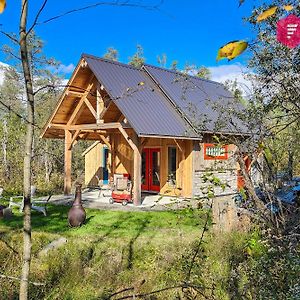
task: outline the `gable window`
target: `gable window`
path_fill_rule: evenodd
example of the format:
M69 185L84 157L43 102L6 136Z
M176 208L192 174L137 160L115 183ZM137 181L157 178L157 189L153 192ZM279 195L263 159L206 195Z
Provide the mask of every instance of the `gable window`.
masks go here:
M168 179L171 183L175 183L176 179L177 160L177 150L175 146L171 146L169 147L168 148Z
M228 145L222 145L224 146L212 144L204 144L204 159L207 160L226 160L228 157Z

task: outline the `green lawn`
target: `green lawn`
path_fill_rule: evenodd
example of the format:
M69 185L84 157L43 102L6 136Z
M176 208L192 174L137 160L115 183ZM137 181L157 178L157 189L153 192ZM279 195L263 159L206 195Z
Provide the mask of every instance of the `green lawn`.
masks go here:
M50 205L47 217L37 212L32 213L33 248L32 271L32 279L46 283L45 288L31 286L31 293L34 299L106 299L107 295L117 290L131 286L142 279L146 279L146 283L141 287L141 291L151 290L182 280L184 275L184 263L183 256L188 254L192 245L197 239L201 233L206 214L203 210L187 210L152 212L129 212L86 209L87 215L86 223L81 228L69 228L67 220L67 214L69 207ZM22 248L22 215L15 209L13 218L9 220L0 220L0 230L1 238L19 252ZM1 273L18 276L20 269L20 257L12 252L4 243L0 241L0 269ZM45 257L38 256L41 249L50 242L62 236L66 237L69 243ZM6 299L17 299L18 283L7 281L2 282Z

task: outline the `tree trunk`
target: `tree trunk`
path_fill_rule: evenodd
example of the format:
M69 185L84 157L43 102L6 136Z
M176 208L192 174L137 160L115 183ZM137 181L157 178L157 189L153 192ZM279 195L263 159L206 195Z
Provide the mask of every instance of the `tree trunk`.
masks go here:
M3 166L4 172L6 179L9 179L10 177L8 166L7 157L7 150L8 136L7 121L6 117L4 117L3 122L3 135L2 142L3 160Z
M31 168L32 152L34 129L34 100L33 87L27 48L27 34L26 30L27 24L28 4L28 0L22 0L20 23L20 42L19 40L21 57L27 100L27 122L25 146L24 165L23 191L24 195L24 211L23 234L23 261L21 278L19 296L19 300L28 300L28 285L30 268L31 254L31 195L30 191L31 181Z

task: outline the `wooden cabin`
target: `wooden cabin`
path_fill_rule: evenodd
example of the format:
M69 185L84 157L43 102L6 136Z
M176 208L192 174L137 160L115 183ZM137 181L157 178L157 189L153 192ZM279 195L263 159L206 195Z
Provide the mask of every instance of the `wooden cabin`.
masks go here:
M89 55L83 54L53 113L44 128L42 138L63 138L65 145L65 174L64 193L69 194L71 190L71 171L72 149L79 139L96 141L85 154L89 153L86 163L86 183L95 184L95 174L101 175L98 155L102 155L103 149L107 149L107 157L101 167L107 169L109 178L114 173L128 173L133 181L133 196L135 205L141 205L141 191L186 197L201 196L204 185L203 176L208 170L213 170L221 180L226 181L228 185L224 191L220 189L218 193L234 193L237 188L237 164L233 157L235 145L216 145L212 137L215 132L213 123L217 118L216 112L208 105L207 101L226 103L232 96L222 84L186 75L176 72L148 65L139 68ZM220 132L224 134L242 134L239 132L234 132L224 126ZM198 125L200 118L202 123L200 131Z

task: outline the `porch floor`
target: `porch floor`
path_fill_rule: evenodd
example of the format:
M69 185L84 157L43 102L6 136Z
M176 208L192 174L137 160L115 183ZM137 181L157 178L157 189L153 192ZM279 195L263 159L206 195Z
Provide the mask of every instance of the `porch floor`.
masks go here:
M109 201L110 197L108 191L102 191L99 198L99 190L93 189L86 189L82 191L82 200L83 206L87 208L99 209L122 210L127 211L152 210L164 210L170 208L177 208L185 206L189 200L184 198L178 198L167 196L163 196L155 194L142 193L142 203L140 206L136 206L130 203L124 206L120 203L116 203L110 204ZM63 195L55 195L51 197L50 203L54 204L71 206L74 200L75 195L72 194L67 196Z

